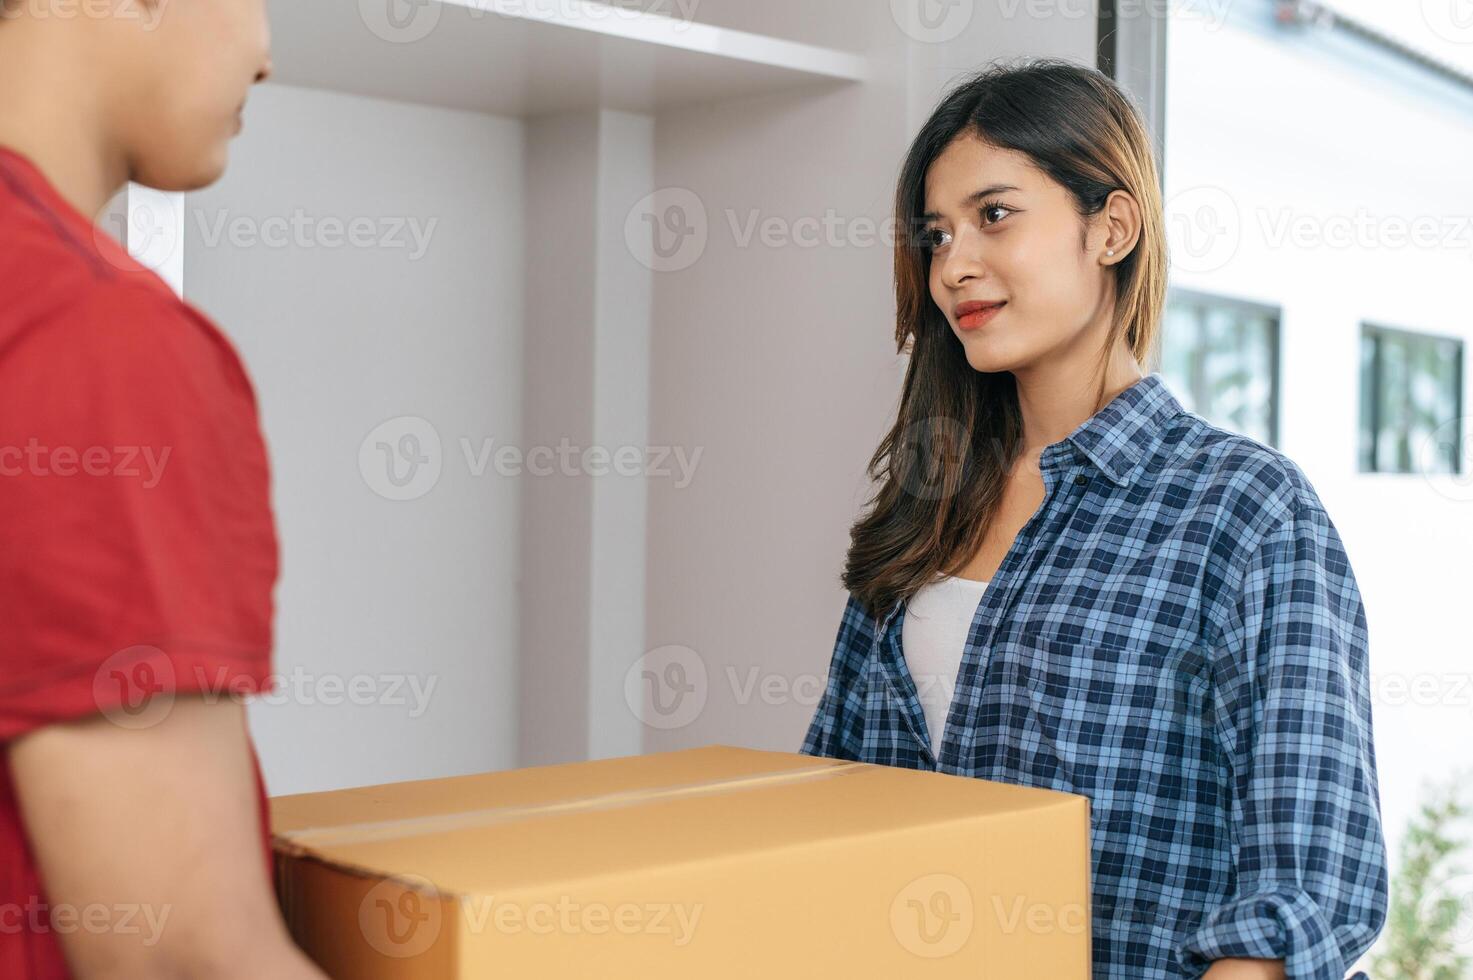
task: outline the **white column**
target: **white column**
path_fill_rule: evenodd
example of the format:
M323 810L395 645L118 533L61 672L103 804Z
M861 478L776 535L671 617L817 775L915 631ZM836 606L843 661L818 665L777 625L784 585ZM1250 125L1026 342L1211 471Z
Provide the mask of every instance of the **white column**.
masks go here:
M522 713L519 763L530 766L643 752L643 721L625 697L625 673L644 654L648 407L652 264L626 238L626 218L652 188L654 118L609 110L536 117L527 122L525 218L527 233L523 451L530 464L535 453L552 462L551 473L523 472L520 702L537 708ZM627 475L629 452L639 453L636 475Z
M595 336L593 416L594 444L601 451L601 474L589 476L593 489L592 549L590 566L589 757L595 759L643 752L643 721L629 702L625 682L627 671L645 653L647 505L646 449L649 439L650 335L652 312L652 239L644 237L631 242L627 220L633 206L650 192L654 169L654 117L605 110L599 114L597 221L597 271L593 325Z

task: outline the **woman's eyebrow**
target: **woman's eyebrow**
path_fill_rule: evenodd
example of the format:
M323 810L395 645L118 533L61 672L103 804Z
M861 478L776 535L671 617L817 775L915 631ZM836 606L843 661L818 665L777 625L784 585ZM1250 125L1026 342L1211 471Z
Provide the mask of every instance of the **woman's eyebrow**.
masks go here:
M986 187L971 194L962 202L964 206L979 203L984 199L1008 191L1016 191L1020 189L1012 185L999 184ZM937 212L926 212L921 216L923 221L934 221L941 217Z

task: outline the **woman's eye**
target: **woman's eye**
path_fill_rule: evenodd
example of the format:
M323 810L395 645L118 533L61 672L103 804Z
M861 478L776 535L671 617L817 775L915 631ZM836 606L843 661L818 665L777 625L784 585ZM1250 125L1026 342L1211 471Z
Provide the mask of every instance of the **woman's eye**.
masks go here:
M994 224L1001 220L1001 216L992 222L987 222L987 217L990 212L999 211L1008 213L1012 213L1012 209L999 204L991 204L984 206L981 210L984 224Z
M934 228L926 230L923 236L923 245L929 250L933 250L946 243L939 240L937 236L946 235L947 233L939 229Z

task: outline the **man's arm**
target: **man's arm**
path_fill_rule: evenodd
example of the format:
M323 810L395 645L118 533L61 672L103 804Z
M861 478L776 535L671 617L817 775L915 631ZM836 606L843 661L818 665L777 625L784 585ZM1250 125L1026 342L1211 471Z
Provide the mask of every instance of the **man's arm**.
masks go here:
M293 945L278 912L265 865L254 776L250 760L243 704L226 697L211 705L196 697L180 696L162 721L144 729L123 729L101 715L50 725L16 739L8 749L22 816L44 880L49 905L70 915L73 927L56 931L76 980L172 980L178 978L324 980L323 974ZM87 927L89 905L96 920L102 927Z
M1285 965L1283 960L1271 959L1232 958L1215 960L1201 980L1285 980Z

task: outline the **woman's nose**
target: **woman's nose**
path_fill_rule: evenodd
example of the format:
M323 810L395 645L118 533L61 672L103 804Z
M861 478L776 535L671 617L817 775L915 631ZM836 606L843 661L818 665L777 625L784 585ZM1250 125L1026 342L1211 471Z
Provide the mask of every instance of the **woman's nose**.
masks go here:
M976 237L966 228L961 228L956 231L943 259L942 276L943 281L949 288L958 288L968 279L982 274L981 247Z

